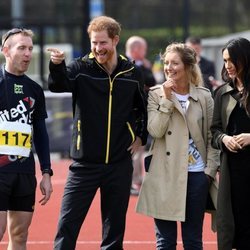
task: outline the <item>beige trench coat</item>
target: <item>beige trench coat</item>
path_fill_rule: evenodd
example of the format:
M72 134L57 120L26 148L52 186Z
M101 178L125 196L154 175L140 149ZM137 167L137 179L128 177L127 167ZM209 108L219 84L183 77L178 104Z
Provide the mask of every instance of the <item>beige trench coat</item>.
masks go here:
M210 91L202 87L196 87L190 83L190 95L189 99L190 103L185 115L175 95L173 95L171 100L166 99L163 95L162 86L153 86L149 92L148 105L148 131L155 141L152 150L153 155L149 170L145 175L138 199L136 211L154 218L176 221L185 221L186 196L187 190L189 132L206 165L205 172L209 175L214 178L216 174L219 163L219 152L211 147L211 135L210 128L213 112L213 101Z

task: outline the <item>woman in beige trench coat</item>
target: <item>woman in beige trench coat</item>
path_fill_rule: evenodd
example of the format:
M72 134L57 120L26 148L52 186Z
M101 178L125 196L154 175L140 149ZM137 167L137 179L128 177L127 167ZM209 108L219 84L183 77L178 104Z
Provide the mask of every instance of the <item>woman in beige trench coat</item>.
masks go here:
M210 127L213 111L213 100L209 90L199 86L202 81L201 73L196 62L196 56L194 50L181 43L173 43L167 47L165 53L161 56L164 63L164 71L167 80L163 84L151 88L149 92L148 103L148 130L153 139L154 143L151 151L153 155L148 173L146 172L139 196L136 210L140 213L153 217L155 222L156 230L156 241L157 249L175 249L177 240L177 230L176 221L181 221L184 249L202 249L202 228L209 185L212 179L214 179L217 171L218 163L218 151L211 147L211 136Z

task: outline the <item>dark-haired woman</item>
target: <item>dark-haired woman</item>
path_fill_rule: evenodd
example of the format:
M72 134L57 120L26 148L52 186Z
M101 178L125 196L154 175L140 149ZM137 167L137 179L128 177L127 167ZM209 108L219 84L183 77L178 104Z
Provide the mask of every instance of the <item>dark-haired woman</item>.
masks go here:
M229 41L222 50L224 65L221 72L223 81L226 83L218 88L215 94L215 102L213 119L211 129L213 137L212 142L213 147L221 150L220 182L219 187L217 210L218 250L228 250L234 248L241 250L250 250L250 41L243 38L238 38Z

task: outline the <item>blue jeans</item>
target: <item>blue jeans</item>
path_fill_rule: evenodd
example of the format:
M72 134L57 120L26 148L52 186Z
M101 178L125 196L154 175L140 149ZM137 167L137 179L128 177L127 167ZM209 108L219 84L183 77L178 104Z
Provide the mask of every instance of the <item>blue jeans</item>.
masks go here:
M202 238L202 234L204 215L205 211L208 192L209 183L207 178L204 172L189 172L188 175L187 191L186 208L186 218L185 222L181 222L182 238L183 242L183 246L185 250L203 250ZM156 242L157 250L176 250L177 240L177 221L169 221L165 220L155 219Z

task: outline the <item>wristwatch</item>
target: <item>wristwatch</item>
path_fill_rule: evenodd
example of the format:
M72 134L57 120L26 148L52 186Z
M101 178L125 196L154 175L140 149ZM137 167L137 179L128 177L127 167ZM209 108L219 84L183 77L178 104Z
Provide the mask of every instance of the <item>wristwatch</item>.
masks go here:
M46 173L50 175L51 176L53 176L53 170L51 169L43 169L42 171L42 175Z

